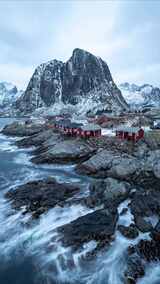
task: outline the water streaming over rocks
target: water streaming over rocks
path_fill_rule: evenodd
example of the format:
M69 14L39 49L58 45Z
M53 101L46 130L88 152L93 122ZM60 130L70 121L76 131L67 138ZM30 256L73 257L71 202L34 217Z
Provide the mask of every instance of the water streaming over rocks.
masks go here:
M0 283L5 284L73 284L77 283L82 284L124 284L123 273L125 268L126 252L129 245L138 243L139 240L149 238L147 233L141 234L133 240L125 239L118 230L109 249L105 248L95 257L87 261L86 258L89 252L96 248L97 242L93 240L83 244L83 248L78 250L74 251L69 247L64 247L61 242L58 233L56 229L63 225L67 224L81 216L93 212L97 208L91 209L77 203L61 207L57 206L45 213L37 220L32 220L29 214L23 214L23 209L18 212L12 209L10 204L4 197L5 193L10 189L16 187L29 181L37 180L49 177L54 177L60 182L68 182L81 184L82 188L80 196L86 195L89 178L78 175L74 170L74 165L65 166L61 165L35 165L30 162L29 152L34 149L30 148L26 150L17 148L14 143L17 138L10 138L0 134L0 264ZM159 265L155 265L151 263L146 272L145 277L139 280L138 284L160 284L160 278ZM118 208L119 218L117 226L120 225L129 226L133 221L133 217L129 209L122 213L128 206L130 200L126 200L120 204ZM0 128L11 121L8 119L0 119Z

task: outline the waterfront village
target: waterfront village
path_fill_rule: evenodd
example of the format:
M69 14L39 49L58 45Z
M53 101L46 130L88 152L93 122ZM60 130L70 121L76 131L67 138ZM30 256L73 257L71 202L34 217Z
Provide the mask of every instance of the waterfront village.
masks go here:
M136 142L144 138L144 136L150 139L157 138L159 139L160 135L160 115L158 111L154 110L145 113L141 112L133 112L117 115L109 113L98 114L96 115L91 115L82 120L72 120L72 118L69 114L59 115L49 115L45 117L45 122L48 128L52 128L57 130L61 133L67 136L86 138L97 137L95 138L106 137L115 137L118 139ZM26 121L28 124L32 119Z
M82 119L73 117L69 114L58 115L34 116L18 119L7 125L0 132L5 136L15 137L12 141L19 149L28 148L29 165L33 165L34 170L39 167L45 169L46 165L51 170L47 178L32 180L15 188L11 188L5 195L15 210L22 210L23 215L29 214L34 220L39 218L53 208L59 208L58 210L75 206L80 206L91 213L79 217L75 220L58 228L58 236L64 246L70 247L74 250L81 251L88 240L96 242L96 246L87 254L86 259L91 260L105 250L110 248L119 233L125 238L132 240L138 238L144 233L150 234L151 240L139 239L138 244L128 247L127 265L123 277L133 283L145 274L144 260L149 264L153 261L160 260L160 247L159 243L160 237L159 221L160 215L160 193L159 189L160 175L160 115L156 109L145 112L130 112L117 115L112 113L102 113L94 115L89 115ZM65 177L66 181L57 179L57 175L53 172L62 169L63 175L66 168ZM124 225L118 221L132 215L131 223ZM72 176L77 179L73 182Z

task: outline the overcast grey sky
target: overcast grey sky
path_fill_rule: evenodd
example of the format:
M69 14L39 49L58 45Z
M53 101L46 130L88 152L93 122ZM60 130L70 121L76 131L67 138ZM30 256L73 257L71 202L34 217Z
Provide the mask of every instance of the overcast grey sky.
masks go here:
M0 81L5 80L10 81L16 84L21 88L25 88L36 66L42 63L55 58L65 61L70 57L74 48L77 47L85 49L103 58L108 64L116 83L126 81L143 84L144 83L151 83L157 86L160 85L160 0L142 0L136 1L130 0L94 1L96 0L84 1L59 0L55 1L32 0L14 1L0 0Z

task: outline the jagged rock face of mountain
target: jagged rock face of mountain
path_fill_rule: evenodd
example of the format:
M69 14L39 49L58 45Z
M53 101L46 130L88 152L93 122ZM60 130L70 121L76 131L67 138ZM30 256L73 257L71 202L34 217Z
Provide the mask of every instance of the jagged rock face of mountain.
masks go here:
M62 100L66 103L77 104L79 96L85 97L87 93L97 88L102 84L113 82L109 69L106 63L102 61L102 59L96 57L89 53L79 50L75 50L72 56L69 60L64 66L63 71L63 76L62 80L63 90Z
M23 91L18 91L17 87L11 83L5 82L0 82L0 109L8 108L12 106L13 103L21 96L22 92Z
M27 88L22 97L18 100L17 105L18 108L25 112L29 111L30 112L41 107L60 106L59 109L65 106L70 105L75 106L77 110L85 107L85 111L96 110L100 109L119 110L127 109L128 105L127 104L113 80L107 64L100 58L98 58L90 53L80 49L75 49L70 59L65 63L55 60L49 62L41 65L36 69L29 83Z
M119 87L124 97L127 102L132 108L136 108L138 107L139 109L147 107L160 107L160 89L151 85L147 84L140 86L139 86L135 84L123 83L124 84L120 84Z

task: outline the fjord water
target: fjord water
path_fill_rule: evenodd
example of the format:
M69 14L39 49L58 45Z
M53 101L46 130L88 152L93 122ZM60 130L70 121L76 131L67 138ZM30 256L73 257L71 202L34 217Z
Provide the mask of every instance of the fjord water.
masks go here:
M67 181L78 182L81 180L73 172L72 167L54 167L46 166L39 167L32 165L29 161L30 157L28 151L18 149L14 144L16 138L12 138L6 137L0 134L0 264L0 283L5 284L13 283L20 284L25 283L29 284L37 282L38 283L47 283L46 278L40 277L40 272L37 272L38 268L38 262L35 256L41 249L43 242L47 241L47 233L59 224L67 222L67 219L73 219L83 214L83 208L80 206L74 206L65 211L65 210L56 209L56 211L41 219L40 223L36 223L35 225L26 225L27 221L27 217L22 216L21 213L14 212L11 208L9 203L5 200L4 195L9 189L17 186L17 185L25 183L31 180L40 179L50 176L54 176L61 181L69 180ZM0 119L0 129L6 124L12 121L9 119ZM33 249L37 244L37 248ZM61 220L57 220L61 217Z
M64 182L81 183L82 187L82 195L87 193L88 179L78 176L74 171L74 166L45 165L41 166L34 165L29 161L31 156L28 154L32 149L25 150L17 148L14 143L17 138L11 138L0 134L0 284L73 284L77 283L82 284L123 284L122 276L125 265L126 250L131 241L124 238L117 231L115 240L109 250L99 255L97 259L90 262L85 262L83 257L89 251L93 249L97 244L93 241L85 244L83 250L73 254L70 248L63 248L59 240L56 228L92 211L79 204L75 205L71 205L64 208L56 207L45 214L37 221L31 221L30 216L21 214L23 212L15 212L11 207L9 202L5 199L4 195L9 189L32 180L41 179L50 176L56 177L60 181ZM160 280L159 269L155 265L153 274L153 265L147 270L147 276L138 283L145 284L158 284ZM129 210L126 215L119 218L119 223L129 225L132 220L132 216ZM0 119L0 128L12 121L11 119ZM129 205L127 200L119 206L119 212ZM140 235L133 243L137 242L139 238L146 238L148 235Z

